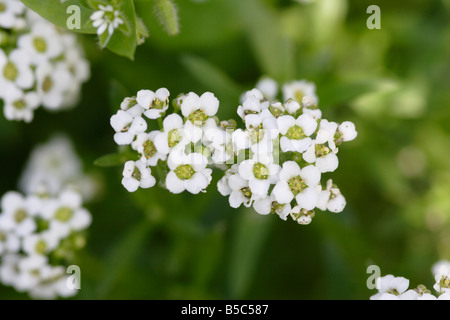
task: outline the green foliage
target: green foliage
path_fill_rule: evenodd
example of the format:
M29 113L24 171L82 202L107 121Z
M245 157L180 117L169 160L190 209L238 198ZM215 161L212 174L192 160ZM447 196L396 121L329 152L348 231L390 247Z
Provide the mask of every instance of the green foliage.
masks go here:
M94 217L87 244L79 263L82 271L82 289L77 298L128 299L368 299L374 292L366 288L367 265L377 264L383 274L401 275L432 288L430 266L439 259L450 259L449 231L450 223L450 168L448 143L450 139L449 76L450 29L448 1L376 1L381 10L381 30L368 30L366 9L372 1L318 0L309 4L277 0L243 0L176 1L176 11L171 1L118 1L128 24L104 44L113 52L100 51L93 35L80 36L92 65L92 79L84 87L79 105L72 110L56 114L38 110L35 120L28 125L9 122L0 116L1 156L3 160L1 194L16 189L17 178L32 147L42 142L53 132L65 131L73 138L88 170L97 172L103 195L88 205ZM339 150L340 164L333 177L346 198L347 208L339 214L317 212L311 225L303 226L271 216L258 216L254 211L230 209L226 198L219 196L213 180L206 193L195 196L187 194L174 195L158 187L130 194L120 184L123 163L129 155L126 150L116 150L109 118L119 107L122 99L144 89L168 88L173 99L177 93L213 91L220 100L219 116L234 118L241 91L252 88L263 74L281 81L305 79L316 83L320 106L326 118L336 121L352 120L358 131L358 138ZM87 21L93 10L87 1L22 1L54 24L65 28L66 6L73 3L81 5L83 21L80 33L92 34L96 32ZM1 286L0 297L6 299L27 297ZM155 17L155 5L159 5L159 19ZM137 46L149 34L145 44Z

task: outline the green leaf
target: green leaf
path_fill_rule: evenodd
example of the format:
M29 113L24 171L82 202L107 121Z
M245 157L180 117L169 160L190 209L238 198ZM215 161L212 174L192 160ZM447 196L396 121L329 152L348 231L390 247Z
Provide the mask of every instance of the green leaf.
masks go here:
M126 161L136 158L136 154L130 151L124 151L126 152L118 153L113 153L102 156L94 161L94 165L101 167L110 167L123 165Z
M21 0L25 5L50 22L64 29L79 33L92 34L96 34L96 28L94 28L90 22L90 15L95 11L86 6L85 3L79 0L69 0L62 3L60 0L48 0L44 1L40 0ZM80 10L80 28L69 29L68 24L69 18L75 14L77 14L77 11L71 11L72 6L77 6Z
M229 0L235 11L237 16L244 28L261 69L262 73L274 78L280 82L284 82L293 78L294 62L293 51L293 44L282 32L279 14L264 4L264 1L252 0Z
M178 13L173 1L169 0L155 0L155 6L154 4L155 11L157 16L169 35L175 35L179 33Z
M234 235L231 249L229 270L228 279L230 299L242 299L251 283L255 269L258 264L260 253L262 249L269 232L273 216L261 216L251 210L240 211L241 215Z

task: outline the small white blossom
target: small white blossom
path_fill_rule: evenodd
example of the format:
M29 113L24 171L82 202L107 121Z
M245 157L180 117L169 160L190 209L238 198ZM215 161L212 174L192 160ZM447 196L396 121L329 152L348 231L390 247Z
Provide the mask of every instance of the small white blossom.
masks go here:
M169 106L169 100L170 92L165 88L160 88L155 92L148 90L140 90L137 94L136 102L145 110L144 115L151 119L156 119L160 117L167 110Z
M132 148L138 152L141 156L141 161L146 162L150 166L155 166L159 160L166 160L167 155L162 153L158 151L157 147L155 145L155 140L156 136L162 132L155 130L149 133L144 132L137 135L136 139L132 143Z
M318 200L319 195L316 186L320 183L321 173L315 166L310 165L301 169L297 163L293 161L286 161L281 168L279 175L279 180L276 184L273 190L273 193L277 202L282 203L290 203L295 198L299 206L304 209L311 210L315 208Z
M168 160L168 165L170 170L166 177L165 183L168 190L173 193L177 194L186 190L194 195L204 191L211 181L212 177L211 176L212 170L207 167L208 162L206 157L199 153L194 153L186 154L180 149L175 149L170 153Z
M32 122L34 115L34 110L39 106L40 102L39 96L36 92L32 91L28 92L24 92L16 87L12 85L8 86L4 85L8 93L4 98L4 114L6 119L11 120L22 120L26 122Z
M252 194L255 196L255 199L267 197L270 185L276 182L277 176L279 169L279 165L275 164L272 155L268 154L255 154L252 159L242 161L239 165L239 174L243 179L248 181L248 185Z
M33 216L36 215L38 208L34 207L31 202L20 193L14 191L10 191L3 195L1 200L2 220L3 227L7 230L13 230L15 234L22 237L30 234L36 230L37 226Z
M120 11L114 9L113 5L102 5L100 4L97 11L94 12L90 17L93 27L97 28L97 34L100 36L107 30L110 37L114 32L120 25L124 23L123 18L122 20Z
M151 175L151 170L146 163L141 160L136 161L127 161L124 166L122 184L130 193L136 191L139 187L144 189L153 187L156 183L156 179Z
M311 146L312 140L310 137L315 131L317 127L317 121L310 116L306 114L301 114L297 119L289 115L278 117L277 122L279 131L282 136L280 139L280 146L283 152L293 151L296 152L304 152Z
M274 100L276 97L278 93L278 84L274 79L267 77L263 77L257 82L256 87L268 100Z
M8 90L4 86L9 83L13 84L22 89L30 89L33 85L35 81L31 66L30 56L24 50L16 49L10 52L8 57L5 52L0 48L0 87L3 87L0 91L0 97L4 97L8 94Z
M163 121L163 131L159 133L155 136L154 142L155 146L160 153L168 155L172 149L177 146L183 146L191 141L187 133L184 129L184 125L183 120L178 114L169 114Z
M199 96L195 92L191 92L184 96L181 105L181 111L184 117L188 120L193 124L197 126L201 126L205 124L208 119L216 114L218 110L219 106L219 100L210 92L206 92Z
M25 8L23 4L19 1L15 0L0 0L0 27L10 29L20 27L23 23L23 19L20 17L23 13Z
M350 141L354 140L357 136L357 131L356 131L354 123L353 123L349 121L345 121L340 125L338 129L339 131L342 135L342 140L345 141Z
M298 102L302 102L302 98L306 96L312 98L316 105L318 102L318 98L316 94L316 87L314 83L303 80L298 81L293 81L289 83L284 84L282 88L283 95L284 101L291 99L297 100Z
M55 27L44 20L44 21L34 24L29 33L26 33L20 36L18 40L18 47L28 52L30 57L32 58L32 62L37 65L47 62L58 57L63 53L64 47L60 37Z
M111 127L115 130L114 141L119 145L127 145L131 144L135 137L139 134L144 132L147 128L147 123L143 118L139 116L134 118L128 111L119 110L116 114L111 117L110 121Z
M41 215L50 222L49 225L49 229L59 238L64 238L70 235L71 231L79 231L87 228L91 223L91 214L86 209L82 207L83 200L81 194L70 189L62 191L58 198L49 200L43 207Z

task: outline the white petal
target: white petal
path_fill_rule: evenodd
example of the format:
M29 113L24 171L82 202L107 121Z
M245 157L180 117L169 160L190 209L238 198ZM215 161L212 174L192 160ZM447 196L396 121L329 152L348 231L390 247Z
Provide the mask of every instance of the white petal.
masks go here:
M280 180L288 181L290 178L295 177L299 175L301 171L299 165L294 161L287 161L283 163L283 164L279 174Z
M265 197L267 196L270 185L270 182L267 180L251 179L249 182L249 187L254 195L257 197Z
M294 196L291 191L287 182L283 180L282 180L277 183L272 191L272 193L274 196L277 202L284 204L290 203L294 198Z
M346 201L344 197L340 194L334 198L329 200L327 207L328 210L334 212L342 212L344 209L346 205Z
M316 206L319 199L319 193L316 189L312 187L308 187L298 194L297 193L296 199L298 206L307 210L313 210Z
M122 180L122 185L130 192L134 192L138 189L140 184L138 180L134 178L128 178L124 177Z
M315 186L319 184L321 177L321 173L319 169L315 166L314 165L310 165L305 167L301 170L300 175L304 181L306 185L311 186Z
M265 215L270 214L271 211L272 201L269 197L265 198L264 198L257 200L253 203L253 207L258 214Z
M185 190L185 183L176 176L176 174L172 171L171 171L167 174L165 184L166 184L166 188L171 192L175 194L179 194Z
M336 170L339 164L338 157L332 152L324 156L317 158L315 164L320 171L324 173L327 172L332 172Z
M286 115L278 118L277 119L277 123L280 134L285 135L289 129L290 128L295 125L295 118L291 116L287 115Z

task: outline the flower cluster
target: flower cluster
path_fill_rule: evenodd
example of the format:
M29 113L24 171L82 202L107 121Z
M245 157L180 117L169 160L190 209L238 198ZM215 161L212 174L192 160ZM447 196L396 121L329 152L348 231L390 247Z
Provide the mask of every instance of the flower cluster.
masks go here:
M84 57L84 53L77 40L76 36L57 28L26 7L19 0L0 0L0 98L3 102L5 117L10 120L32 121L35 109L41 106L49 110L58 110L71 107L76 104L83 83L88 80L90 74L89 63Z
M65 269L73 263L76 252L86 244L86 230L91 223L92 218L90 212L82 206L87 194L79 191L81 186L88 186L93 183L88 176L82 175L79 160L74 152L68 139L62 136L54 137L48 144L37 147L33 152L20 182L22 192L10 191L3 195L0 206L0 281L5 285L11 286L20 292L27 292L31 297L41 299L53 299L59 297L69 297L75 295L77 291ZM84 181L81 185L78 181Z
M403 277L396 277L392 275L387 275L377 279L377 285L378 293L370 297L371 300L450 300L450 261L446 261L442 260L434 264L432 268L432 273L435 279L435 283L433 286L437 294L435 295L423 285L416 286L417 288L408 290L409 286L409 280Z
M322 113L317 107L318 100L314 84L303 80L283 85L283 102L277 101L278 87L274 79L261 79L256 88L243 94L237 112L244 125L239 129L235 120L220 121L216 116L220 101L209 91L200 96L192 92L177 96L173 101L174 112L166 115L169 105L169 90L162 88L156 91L140 90L136 96L125 98L119 111L111 117L111 125L115 131L114 140L120 146L128 145L137 152L137 159L131 159L125 163L122 183L128 191L133 192L140 188L150 188L157 183L152 172L156 171L161 183L172 193L187 191L196 194L205 190L211 181L212 166L225 171L217 186L220 193L229 197L230 206L236 208L242 205L253 208L260 214L277 213L284 221L289 216L300 224L310 223L316 209L340 212L345 208L346 202L339 189L330 178L323 187L321 181L322 174L335 171L338 166L338 149L343 142L355 139L357 135L354 124L348 121L339 124L322 118ZM151 126L147 121L156 119L160 128L148 130Z

